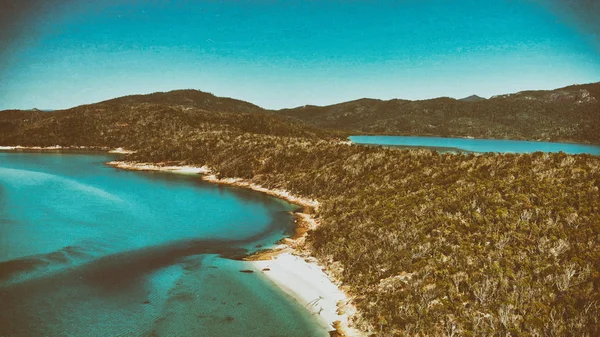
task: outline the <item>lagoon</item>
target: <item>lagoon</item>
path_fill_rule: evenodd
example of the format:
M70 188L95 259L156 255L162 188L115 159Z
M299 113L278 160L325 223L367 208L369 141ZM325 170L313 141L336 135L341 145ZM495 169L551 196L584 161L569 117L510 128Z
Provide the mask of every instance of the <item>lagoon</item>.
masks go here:
M0 336L312 336L328 336L327 330L317 319L260 273L241 273L249 264L236 258L270 245L293 232L293 221L289 212L298 209L292 204L252 191L209 184L194 176L155 172L129 172L102 165L115 157L97 154L0 152L0 299L3 309L0 313Z
M449 138L435 137L397 136L349 136L350 141L357 144L407 147L426 148L435 149L441 151L459 151L485 153L483 152L514 153L553 152L564 152L570 154L585 154L600 155L600 145L566 143L508 140L486 139Z

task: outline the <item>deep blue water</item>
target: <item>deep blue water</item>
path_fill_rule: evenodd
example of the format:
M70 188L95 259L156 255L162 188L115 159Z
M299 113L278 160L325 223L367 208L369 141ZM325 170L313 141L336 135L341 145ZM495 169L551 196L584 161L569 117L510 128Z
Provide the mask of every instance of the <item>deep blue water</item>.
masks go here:
M387 136L352 136L348 138L354 143L361 144L429 148L438 149L444 151L459 150L473 152L525 153L530 153L538 151L545 152L564 152L570 154L579 154L584 153L596 155L600 155L600 146L583 144L527 141L485 139L446 138L438 137Z
M0 153L0 325L0 336L326 336L327 332L313 316L259 273L247 274L239 271L249 268L247 263L233 258L262 247L267 247L292 231L293 223L290 214L296 207L283 201L250 191L208 184L196 177L163 173L122 171L102 165L112 158L106 155L61 153Z

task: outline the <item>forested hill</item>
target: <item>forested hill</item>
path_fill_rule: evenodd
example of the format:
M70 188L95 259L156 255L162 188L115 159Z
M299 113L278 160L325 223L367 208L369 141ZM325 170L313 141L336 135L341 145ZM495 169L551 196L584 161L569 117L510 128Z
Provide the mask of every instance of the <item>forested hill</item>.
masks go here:
M424 136L449 136L486 138L581 142L600 144L600 82L591 84L576 85L549 91L526 91L513 94L500 95L487 99L465 99L439 98L417 101L395 99L391 100L363 99L322 107L308 106L282 110L278 113L305 121L315 126L357 133L386 134Z
M276 115L248 103L231 99L219 98L202 92L185 90L168 93L124 97L104 102L76 107L71 109L48 112L33 110L26 111L12 110L0 111L0 145L42 146L96 146L140 148L160 144L167 141L174 146L183 146L190 141L208 133L227 134L231 135L248 133L275 136L320 138L331 137L331 132L323 131L299 121Z
M158 104L172 106L179 106L192 107L210 111L245 113L266 112L262 108L251 103L236 99L216 96L210 93L190 89L186 90L176 90L168 92L159 92L143 95L133 95L121 97L105 101L100 103L113 105L149 103L154 104Z

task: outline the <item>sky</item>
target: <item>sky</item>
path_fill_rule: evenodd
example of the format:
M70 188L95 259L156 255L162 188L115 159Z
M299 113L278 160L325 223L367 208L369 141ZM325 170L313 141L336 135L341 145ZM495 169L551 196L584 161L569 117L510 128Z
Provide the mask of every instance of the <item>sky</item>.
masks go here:
M460 98L475 94L485 97L528 89L552 89L572 84L600 82L600 2L596 0L404 0L394 1L208 1L174 0L0 0L0 109L61 109L126 95L178 89L196 89L248 101L266 108L276 109L310 104L325 105L366 97L384 99L424 99L442 96Z

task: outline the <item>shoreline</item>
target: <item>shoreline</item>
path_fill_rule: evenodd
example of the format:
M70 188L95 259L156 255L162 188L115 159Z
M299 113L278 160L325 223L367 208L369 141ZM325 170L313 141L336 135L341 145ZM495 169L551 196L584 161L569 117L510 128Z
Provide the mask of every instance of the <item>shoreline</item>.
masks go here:
M15 146L0 146L0 151L64 151L99 151L106 152L112 154L131 154L136 153L136 151L128 150L121 147L117 148L104 147L96 146L62 146L58 145L45 147L39 146L22 146L19 145Z
M266 188L247 180L239 178L217 178L217 176L213 174L211 170L205 167L209 171L202 176L202 180L212 183L244 188L259 192L285 200L290 203L292 203L308 209L310 212L319 210L319 202L313 199L299 197L295 196L289 192L281 189L270 189Z
M206 182L244 188L259 192L282 199L302 207L301 212L295 212L296 233L290 238L283 238L280 245L276 248L251 254L244 259L252 265L256 272L262 274L282 290L314 315L319 315L318 319L330 327L333 336L362 337L364 334L349 326L350 319L356 312L356 308L351 304L351 299L332 278L326 274L325 269L319 265L318 260L300 249L304 242L308 231L314 229L318 226L318 222L312 214L318 209L320 203L316 200L295 196L289 192L281 189L269 189L240 178L224 178L220 179L207 167L184 166L170 165L158 163L143 163L123 161L112 161L104 164L112 167L126 170L149 171L155 171L190 174L202 174L201 178Z

